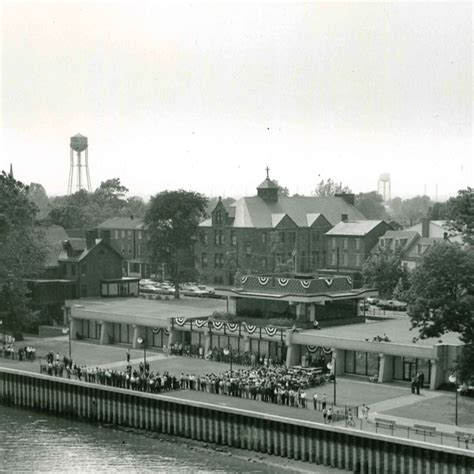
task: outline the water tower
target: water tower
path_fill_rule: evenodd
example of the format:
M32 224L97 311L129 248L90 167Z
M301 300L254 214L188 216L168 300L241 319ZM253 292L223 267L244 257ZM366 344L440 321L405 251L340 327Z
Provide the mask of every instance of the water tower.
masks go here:
M67 193L69 195L82 189L85 189L90 192L92 191L89 172L88 161L88 138L80 134L77 134L70 138L70 168ZM83 173L87 181L87 185L83 180ZM81 153L85 152L84 162ZM74 156L74 152L76 152L76 156ZM74 174L75 176L75 184L74 181Z
M382 173L379 178L378 183L378 192L383 198L384 202L387 202L391 200L391 189L390 174L388 173Z

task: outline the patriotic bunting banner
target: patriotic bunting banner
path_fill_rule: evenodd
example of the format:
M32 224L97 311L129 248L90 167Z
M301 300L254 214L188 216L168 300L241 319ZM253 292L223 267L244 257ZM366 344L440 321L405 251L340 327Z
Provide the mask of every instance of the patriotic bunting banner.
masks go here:
M227 329L231 332L235 332L238 328L238 324L237 323L233 323L228 322L226 325Z
M311 280L300 280L301 285L304 289L308 289L309 288L311 284Z
M287 285L289 281L289 279L285 278L278 278L279 285L283 287L287 286Z
M177 317L176 319L175 317L175 322L180 326L184 326L184 325L186 321L186 319L181 317Z
M265 327L265 332L271 337L275 336L277 332L277 328L268 326Z
M218 330L221 330L223 328L224 324L223 322L217 321L213 321L213 327Z
M170 333L168 329L165 328L164 330L164 334L168 336L169 336Z
M62 331L63 334L68 334L69 332L69 328L63 328Z
M258 327L244 322L243 324L246 329L246 330L249 334L253 334L256 330L257 328Z
M318 348L318 346L314 345L308 345L306 346L308 351L308 352L313 353L317 352Z
M155 327L156 328L152 328L153 335L154 334L158 334L161 330L161 328Z
M264 286L265 285L268 283L269 279L268 277L258 277L258 280L260 284Z
M333 282L333 279L331 278L325 278L323 279L328 286L331 286Z
M248 278L248 276L243 276L241 279L241 283L244 284L247 282Z
M346 279L349 284L352 285L352 278L350 276L346 276Z
M322 348L323 352L323 353L328 354L332 353L332 349L329 347L324 347Z
M195 323L196 327L199 328L203 327L203 326L208 323L207 322L206 320L196 320Z

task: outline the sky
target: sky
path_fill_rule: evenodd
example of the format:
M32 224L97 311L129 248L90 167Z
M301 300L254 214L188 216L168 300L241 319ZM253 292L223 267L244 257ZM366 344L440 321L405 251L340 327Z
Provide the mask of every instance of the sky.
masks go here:
M43 184L49 195L66 194L69 171L69 139L78 132L88 137L90 174L93 189L108 178L119 177L132 195L150 196L166 189L188 189L220 197L254 195L269 165L270 176L289 188L290 193L310 194L321 179L331 178L348 186L355 192L375 191L380 173L390 173L393 196L407 197L424 193L442 199L474 183L472 152L472 5L468 3L258 2L232 3L119 1L1 2L1 115L0 168L7 169L12 162L16 179Z

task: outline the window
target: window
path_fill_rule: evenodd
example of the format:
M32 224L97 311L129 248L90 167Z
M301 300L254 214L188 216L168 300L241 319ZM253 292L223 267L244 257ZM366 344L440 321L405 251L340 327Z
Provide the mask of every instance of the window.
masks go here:
M215 245L223 245L224 243L224 231L214 231L214 241Z
M125 238L125 230L122 230L121 233L121 237L124 238Z
M217 245L219 244L219 231L214 231L214 244Z
M236 235L234 231L231 231L231 244L232 246L236 246L237 244L237 239Z
M219 211L215 213L215 223L220 225L221 224L223 223L223 217L222 212Z
M202 253L201 260L201 264L202 268L207 268L208 264L208 257L207 253Z
M347 266L347 254L343 254L342 257L342 264L343 266Z
M312 263L316 265L319 265L319 252L312 252Z
M381 238L379 240L379 245L380 247L384 247L385 245L385 239Z
M248 258L251 254L251 244L250 242L246 242L246 255Z
M71 264L71 276L74 276L72 277L76 276L76 264Z
M322 264L324 267L327 263L327 252L325 249L323 252L322 260Z
M279 241L282 243L286 242L285 241L285 233L281 231L279 233Z
M87 264L82 264L81 267L81 274L82 276L86 276L87 272Z
M128 254L131 255L132 255L132 250L131 246L128 246Z
M215 268L222 268L224 265L224 255L222 254L217 253L215 254L214 255L214 264Z
M225 234L224 231L219 231L219 243L220 245L224 245L225 238Z
M282 253L278 253L276 256L277 258L277 262L279 263L283 263L283 255Z
M123 247L121 247L121 253L124 254L125 254L125 248Z
M332 252L331 257L331 264L335 266L336 264L337 266L337 259L336 252Z
M358 266L356 267L360 266L361 262L360 264L360 256L359 254L355 254L355 266Z
M131 240L132 238L132 231L130 230L128 230L127 233L128 240Z
M140 231L142 230L138 231L138 239L141 240L142 238L142 231Z
M267 235L266 232L262 232L261 236L261 240L262 244L266 244L267 239Z
M296 232L289 232L289 241L292 245L293 244L296 242Z
M343 249L346 250L348 249L348 238L344 238L343 241Z
M203 245L207 245L208 243L208 234L205 232L201 232L200 235L200 240Z
M336 238L332 237L334 238L331 238L331 248L334 249L336 248Z
M137 255L138 257L141 256L141 245L139 245L141 244L137 245Z
M319 240L319 231L313 231L312 235L313 237L313 242L315 242Z
M360 250L360 238L355 238L355 248L357 251Z
M118 239L120 235L119 230L115 230L115 239Z
M87 297L87 285L83 284L82 286L81 284L81 297Z

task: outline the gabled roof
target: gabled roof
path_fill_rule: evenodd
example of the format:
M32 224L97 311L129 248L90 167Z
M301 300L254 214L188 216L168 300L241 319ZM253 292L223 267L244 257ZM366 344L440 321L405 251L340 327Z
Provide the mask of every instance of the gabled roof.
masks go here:
M336 235L345 236L349 235L356 236L363 236L367 234L380 224L384 222L383 220L353 220L355 221L340 222L325 234L327 235L338 236Z
M349 204L341 197L311 197L305 196L279 197L277 202L268 202L257 196L242 198L229 207L234 207L234 220L231 226L238 228L273 228L275 219L271 216L280 215L286 215L299 227L308 227L308 215L322 214L332 226L341 220L341 214L347 214L349 219L364 219L363 214L353 206ZM213 224L209 218L200 225L203 227L209 227Z
M142 218L120 217L114 217L109 219L108 219L97 226L97 228L102 229L126 229L131 230L143 226L144 222Z
M419 236L419 233L415 231L405 230L387 230L384 235L379 238L400 239L405 239L409 240L417 236Z
M102 239L96 237L95 241L95 245L91 248L87 249L86 240L84 239L68 239L71 246L73 250L73 256L68 256L67 250L63 248L58 258L59 261L80 261L84 259L87 255L99 245L105 246L110 250L120 256L120 258L123 258L121 254L112 246L108 244Z

